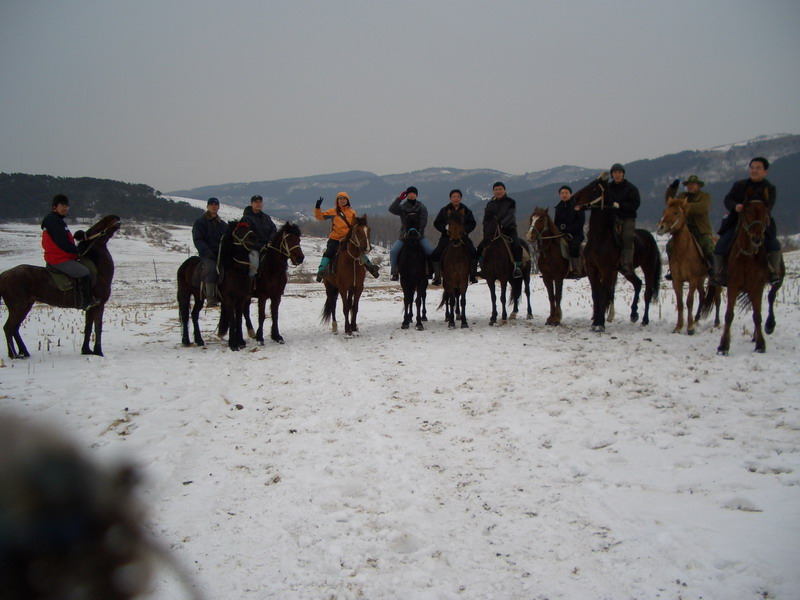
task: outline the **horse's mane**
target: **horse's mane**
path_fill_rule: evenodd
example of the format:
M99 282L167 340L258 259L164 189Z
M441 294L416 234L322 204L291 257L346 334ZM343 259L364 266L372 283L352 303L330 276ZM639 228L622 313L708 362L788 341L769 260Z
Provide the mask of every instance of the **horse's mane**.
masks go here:
M285 233L292 235L296 235L297 237L301 237L301 231L298 225L288 221L277 231L278 235L282 235Z

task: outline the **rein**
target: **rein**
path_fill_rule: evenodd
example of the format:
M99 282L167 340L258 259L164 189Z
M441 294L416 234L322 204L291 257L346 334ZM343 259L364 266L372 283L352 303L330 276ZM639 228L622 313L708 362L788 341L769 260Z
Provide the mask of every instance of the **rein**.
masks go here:
M85 241L89 241L89 243L85 249L78 255L81 257L85 256L92 248L97 240L105 236L108 231L111 227L107 227L103 229L103 230L85 238Z
M757 225L761 225L762 227L766 227L765 222L761 220L757 220L746 222L743 214L739 217L738 229L744 231L749 240L750 249L744 249L740 243L737 236L737 247L738 251L737 255L753 256L759 252L763 243L763 233L761 237L762 241L758 243L754 243L749 229ZM748 202L763 204L765 203L759 199L749 200Z
M280 245L277 247L272 245L272 242L269 242L265 248L271 249L277 251L281 255L285 256L289 259L292 259L291 253L296 249L300 248L299 239L298 243L290 247L287 240L290 234L285 231L281 237ZM292 260L292 264L295 265L294 261Z

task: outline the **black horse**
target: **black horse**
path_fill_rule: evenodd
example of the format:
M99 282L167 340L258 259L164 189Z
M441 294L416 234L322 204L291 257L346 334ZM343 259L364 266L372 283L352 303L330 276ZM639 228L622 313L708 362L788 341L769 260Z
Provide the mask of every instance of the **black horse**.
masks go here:
M606 197L608 173L604 172L594 180L573 195L576 207L592 209L589 221L588 240L584 250L584 256L587 275L591 283L593 304L592 331L601 332L605 330L605 313L614 300L614 293L621 260L621 243L616 232L616 214ZM636 229L634 243L634 268L641 267L645 277L645 305L642 325L649 324L649 305L658 301L658 293L661 276L661 261L660 252L652 234L644 229ZM634 285L634 295L631 307L631 321L635 322L639 320L638 305L642 281L633 271L625 277Z
M425 302L428 284L427 263L427 257L420 241L421 235L418 229L418 218L417 213L410 213L407 217L407 230L403 245L398 258L398 268L401 286L404 296L404 316L401 328L407 330L414 317L414 304L416 304L416 330L424 330L423 321L427 321Z
M218 287L222 299L219 329L219 335L228 334L228 346L234 352L246 347L242 323L244 313L250 303L252 297L253 279L249 276L250 270L249 253L255 248L253 240L254 234L245 222L231 221L225 234L221 240L219 262L223 272L222 280Z
M205 300L202 289L203 273L203 264L200 256L192 256L182 263L177 272L177 297L182 336L182 346L191 346L188 326L190 318L193 326L193 335L194 343L198 346L204 346L205 342L202 337L199 324L199 316L204 305Z
M29 265L19 265L0 274L0 297L6 304L9 312L4 328L9 358L26 358L30 355L19 333L19 328L36 301L63 308L78 308L74 289L63 291L57 286L52 274L46 268ZM98 303L86 311L83 343L81 353L87 355L92 354L102 356L102 324L105 305L110 296L114 270L114 262L107 248L107 242L120 227L121 219L115 215L108 215L89 228L77 246L80 260L94 265L97 273L92 275L92 293ZM94 346L90 346L92 331L95 335Z

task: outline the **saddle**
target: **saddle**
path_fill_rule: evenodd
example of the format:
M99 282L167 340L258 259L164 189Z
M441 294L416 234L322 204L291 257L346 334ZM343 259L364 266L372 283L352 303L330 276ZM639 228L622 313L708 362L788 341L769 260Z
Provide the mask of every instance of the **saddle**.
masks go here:
M59 271L47 263L45 269L51 276L58 290L62 292L70 291L76 288L76 280L69 276ZM95 285L97 277L97 269L95 264L90 259L84 258L78 262L89 268L92 286Z

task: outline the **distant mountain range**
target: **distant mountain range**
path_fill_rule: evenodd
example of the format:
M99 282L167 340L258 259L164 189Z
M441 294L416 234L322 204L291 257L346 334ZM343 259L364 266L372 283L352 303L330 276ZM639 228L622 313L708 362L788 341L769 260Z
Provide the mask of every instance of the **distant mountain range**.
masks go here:
M509 193L518 203L518 215L527 215L536 206L554 206L557 202L557 189L565 183L577 190L611 164L598 168L566 166L518 175L487 169L464 170L452 168L432 168L408 173L380 176L370 172L355 171L278 180L223 184L170 192L168 195L203 199L213 196L228 204L242 207L247 205L252 194L261 194L265 199L265 211L282 219L302 220L311 218L314 203L320 195L326 198L328 207L333 206L334 194L343 190L349 193L359 212L384 215L390 202L409 185L417 186L421 200L432 210L446 204L450 189L459 188L464 192L464 202L479 214L491 194L491 185L499 179L506 184ZM795 182L800 181L800 135L781 135L762 137L705 150L689 150L652 159L637 160L626 164L626 178L639 188L642 198L639 220L643 225L657 223L663 209L664 190L673 179L696 174L706 183L705 190L710 192L714 200L712 217L717 223L724 212L722 201L734 181L747 177L747 164L752 157L762 155L771 161L769 178L777 187L779 197L775 212L782 233L800 232L800 214L793 201Z

